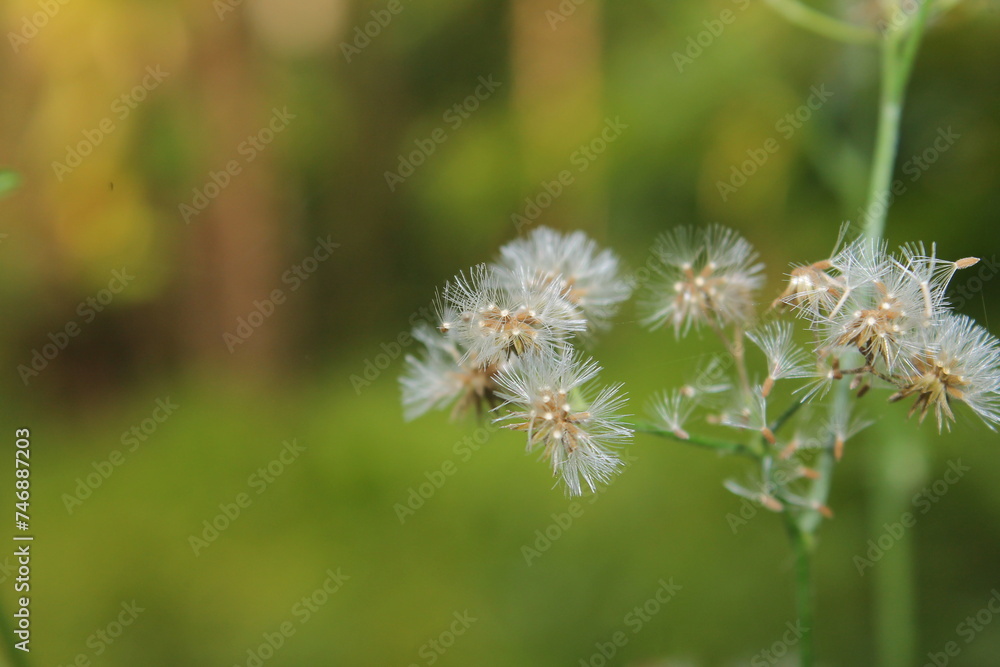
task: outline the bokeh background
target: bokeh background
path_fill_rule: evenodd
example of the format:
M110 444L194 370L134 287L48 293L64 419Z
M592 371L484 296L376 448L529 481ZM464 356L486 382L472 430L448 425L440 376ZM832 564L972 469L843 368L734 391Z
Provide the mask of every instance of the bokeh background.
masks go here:
M767 302L776 293L789 262L822 259L864 200L877 97L877 57L870 47L837 44L794 28L757 0L601 2L597 0L274 0L154 1L7 0L2 5L0 166L17 171L22 185L0 202L1 405L8 454L18 427L33 433L33 665L601 665L599 646L623 629L629 638L608 665L747 665L780 638L794 615L790 558L780 518L764 511L734 532L727 517L742 507L720 482L743 471L740 463L641 435L628 450L634 463L529 565L523 551L571 504L513 434L478 431L474 420L451 424L441 412L404 424L396 384L408 346L395 344L441 283L537 224L584 231L617 251L628 268L642 267L656 235L675 225L722 222L755 242L768 266ZM850 444L838 472L817 558L818 648L824 665L873 662L873 569L860 576L853 560L873 539L867 453L889 429L911 436L929 482L959 459L971 469L913 527L920 656L960 641L956 666L997 664L1000 622L987 625L966 645L956 626L984 607L1000 581L1000 440L980 423L963 417L950 435L911 423L872 394L864 404L882 424ZM1000 178L1000 13L993 1L962 1L933 24L917 64L906 108L897 174L908 186L888 216L891 241L937 240L942 256L995 258ZM639 415L653 392L682 383L714 341L643 331L632 302L594 349L609 380L624 381ZM959 309L997 328L999 285L968 273L954 283L971 291ZM781 147L735 192L723 197L717 185L770 137ZM625 618L671 578L683 589L635 634ZM827 0L812 5L862 25L877 21L877 2ZM195 537L243 492L250 503L210 542L193 548ZM445 466L453 474L402 522L397 507ZM833 92L793 133L780 122L807 102L814 86ZM903 171L948 128L959 135L925 170ZM552 201L538 195L565 170L573 181ZM276 651L259 648L284 625L295 630ZM447 636L456 612L477 619L459 636ZM28 373L35 352L61 340L62 348ZM127 628L114 623L131 602L142 609ZM330 572L345 576L334 594L318 594ZM277 465L286 440L305 450ZM11 605L13 577L5 568L2 598Z

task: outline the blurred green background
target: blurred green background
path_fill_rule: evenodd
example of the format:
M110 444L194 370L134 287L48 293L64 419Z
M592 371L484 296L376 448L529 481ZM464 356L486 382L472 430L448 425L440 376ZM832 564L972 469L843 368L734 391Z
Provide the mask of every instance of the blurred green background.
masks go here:
M718 221L738 229L756 244L768 266L767 302L777 294L788 263L826 257L842 220L856 219L864 198L875 117L877 58L871 47L845 47L791 27L759 1L450 0L43 1L7 0L0 9L7 46L0 61L0 164L21 174L22 186L0 202L0 295L8 324L0 329L0 399L9 453L18 427L33 434L33 665L602 665L601 647L623 630L628 640L608 665L754 665L794 619L789 553L780 518L764 512L733 532L726 517L742 507L720 482L743 471L740 463L641 435L629 449L634 464L564 529L551 527L571 504L513 434L482 431L439 412L404 425L396 385L405 352L395 342L444 279L494 255L499 245L535 224L587 231L634 269L646 263L654 236L675 225ZM873 661L872 569L860 576L852 558L868 551L866 450L886 428L900 429L931 450L926 479L937 480L957 458L971 469L916 523L920 656L959 640L958 666L998 664L1000 622L985 626L967 645L956 627L985 606L1000 580L1000 465L997 436L969 417L940 438L872 395L865 406L887 424L850 443L838 472L817 558L817 640L821 664L862 665ZM891 241L937 241L944 257L996 257L996 187L1000 177L1000 14L994 1L963 1L931 27L910 88L896 173L907 185L888 218ZM609 381L625 381L637 415L654 392L683 382L714 341L644 332L630 302L613 330L594 346ZM999 284L968 274L954 284L971 292L958 309L987 323L997 321ZM770 138L780 149L724 199L718 185ZM827 0L813 6L860 24L875 24L877 2ZM635 632L634 614L670 578L682 589ZM823 85L832 94L797 127L782 121ZM444 468L452 472L412 515L397 510ZM924 170L913 163L949 128L959 136ZM529 564L523 550L548 529L559 538ZM0 558L4 605L14 598L9 562ZM565 170L570 182L555 199L540 196ZM305 449L279 462L286 440ZM209 542L205 521L227 527Z

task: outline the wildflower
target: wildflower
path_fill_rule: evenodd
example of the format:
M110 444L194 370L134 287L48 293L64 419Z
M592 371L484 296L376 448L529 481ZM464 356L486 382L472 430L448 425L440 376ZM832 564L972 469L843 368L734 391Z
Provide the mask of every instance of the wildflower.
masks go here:
M665 430L672 433L680 439L686 440L690 438L689 434L684 430L684 424L691 414L695 406L692 394L681 389L666 393L654 401L653 410L660 426Z
M757 330L746 334L763 351L767 358L768 374L761 391L763 396L767 397L772 389L775 382L779 379L808 377L809 371L805 364L806 353L792 341L792 325L782 322L772 322Z
M777 443L767 418L767 398L763 392L763 388L758 386L754 390L749 397L744 397L746 402L741 404L734 412L727 413L722 416L720 423L731 427L756 431L760 433L771 446Z
M821 309L830 309L837 301L841 292L841 282L829 272L834 269L834 262L828 258L809 265L794 265L790 274L787 288L772 304L771 308L780 308L784 306L790 306L806 312L817 312ZM843 223L831 256L836 256L849 230L849 223Z
M951 262L936 258L936 245L928 255L922 243L901 247L899 257L889 256L884 242L861 239L846 246L828 262L836 274L826 297L818 299L803 298L798 292L785 302L794 303L820 334L819 351L821 355L838 354L840 350L855 349L862 354L871 370L880 365L891 374L906 365L919 345L920 332L947 315L946 289L955 271L974 265L979 260L972 258Z
M726 480L723 484L725 488L734 494L747 499L773 512L782 512L785 506L773 495L774 485L766 483L758 483L754 484L759 490L753 490L732 480Z
M923 299L919 285L912 278L898 263L887 256L884 243L862 240L846 247L832 263L840 272L842 293L834 307L827 312L809 312L815 328L821 332L820 353L835 353L840 349L858 349L870 367L881 361L891 371L901 358L905 359L911 333L918 324L917 314L923 312Z
M840 293L840 283L828 271L834 267L828 259L808 265L795 265L790 273L787 288L772 304L772 309L785 305L808 311L818 311L824 308L830 308L836 303Z
M812 381L796 389L793 393L806 392L800 402L805 403L817 397L822 398L828 393L834 381L844 378L840 368L840 361L838 357L823 356L818 359L816 367L807 377L812 377Z
M940 430L955 419L951 404L954 399L963 402L982 418L991 430L1000 422L1000 342L985 329L966 316L950 314L943 322L924 331L921 351L913 359L911 372L905 376L903 387L888 400L895 402L916 394L917 398L910 411L910 416L919 411L921 423L929 412L934 412Z
M425 346L425 355L422 359L410 354L405 357L406 370L400 379L405 420L409 421L433 409L441 409L454 402L453 419L474 406L480 413L484 408L491 408L498 403L494 395L495 385L493 378L499 367L495 364L480 365L475 356L466 356L451 339L424 324L415 328L411 335Z
M468 279L462 273L444 287L444 300L457 314L455 322L449 324L449 331L453 328L456 339L464 348L466 357L472 356L485 365L499 363L511 356L531 351L557 350L564 348L572 334L585 330L586 324L575 307L563 298L559 284L538 285L521 270L512 283L484 264L471 269Z
M757 254L749 243L735 231L716 225L703 230L687 227L678 227L660 238L654 250L659 262L656 270L660 275L662 283L655 287L647 305L650 312L645 322L654 328L670 323L674 328L676 335L686 334L692 326L707 324L716 328L730 324L743 325L754 317L754 293L763 283L763 265L756 262Z
M814 480L819 478L818 472L796 462L767 457L761 461L760 478L751 482L749 487L727 479L723 485L731 492L764 507L773 512L781 512L791 507L797 507L816 511L828 518L832 517L832 511L821 503L792 491L791 484L801 479Z
M927 255L923 243L904 245L900 250L905 263L896 261L897 267L906 272L919 287L924 305L922 314L925 324L933 322L947 307L945 293L952 278L957 271L977 264L980 260L974 257L966 258L953 262L939 259L936 255L936 244L931 244L931 253Z
M552 466L553 474L560 477L571 495L581 495L584 485L594 492L598 483L607 482L623 464L611 447L628 439L633 432L621 421L622 415L617 414L625 405L626 399L620 392L621 385L605 387L590 401L582 394L601 369L592 359L583 360L568 350L554 355L531 353L518 358L497 374L498 395L510 411L497 419L505 428L526 432L528 452L539 449Z
M836 460L840 461L847 440L872 424L874 422L856 417L852 418L852 407L846 393L838 393L830 404L828 420L823 426L828 438L832 440L832 444Z
M552 283L556 284L561 296L579 309L591 329L606 329L620 303L629 297L632 288L619 276L619 261L611 250L600 250L595 242L580 231L563 234L546 227L538 227L526 238L514 240L502 247L497 269L515 286L522 274L533 286L543 288Z

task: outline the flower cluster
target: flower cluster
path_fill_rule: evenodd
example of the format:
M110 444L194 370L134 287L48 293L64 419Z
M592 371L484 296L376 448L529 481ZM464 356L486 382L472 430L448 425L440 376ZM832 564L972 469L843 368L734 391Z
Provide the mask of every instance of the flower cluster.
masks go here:
M825 514L826 470L843 455L845 443L870 423L855 416L848 388L860 397L875 387L891 389L890 402L912 399L910 415L933 416L940 432L956 420L955 404L964 403L992 429L1000 422L1000 341L970 318L953 313L946 292L955 273L979 262L974 258L951 261L938 258L936 245L909 244L890 254L885 243L861 238L844 244L845 227L829 259L792 267L784 291L762 314L758 310L764 268L750 243L734 231L715 224L706 228L677 227L660 237L654 248L658 278L647 285L645 323L653 329L668 325L677 337L708 327L722 342L724 351L704 364L693 382L661 395L652 406L655 423L643 430L754 459L759 466L751 484L726 483L730 489L775 510L806 510ZM424 348L423 355L406 357L407 369L401 380L406 418L451 405L453 417L471 409L495 412L497 424L526 434L528 450L540 452L573 496L597 488L623 466L614 450L633 434L620 415L626 403L620 386L594 387L600 366L574 349L577 340L607 329L619 305L630 296L631 285L620 276L618 259L580 232L565 234L543 227L502 247L495 263L479 265L449 281L438 296L438 326L420 325L412 335ZM732 441L693 436L689 423L699 411L710 426L735 429L741 434ZM786 311L795 312L813 343L798 342L794 321L778 319ZM779 413L772 407L782 397L791 403ZM760 351L760 363L747 359L747 349ZM829 392L837 381L845 381L844 391Z
M763 264L757 263L757 254L749 243L734 231L718 225L714 225L701 230L690 227L678 227L659 238L653 252L659 262L654 267L661 279L651 290L646 302L648 313L645 322L655 328L668 324L672 325L677 337L688 332L691 328L706 324L714 328L747 323L754 318L754 292L763 285Z
M952 313L945 293L956 271L975 265L979 260L971 257L952 262L938 258L935 245L928 250L921 244L903 246L895 255L889 254L884 243L864 239L849 244L829 259L806 269L810 278L802 280L803 273L794 271L782 302L793 307L815 333L815 349L820 367L812 393L823 393L834 380L853 375L852 384L862 393L881 382L898 390L889 400L917 397L910 414L918 413L921 421L933 411L940 431L956 419L950 403L956 400L965 403L992 429L1000 420L1000 342L972 319ZM842 359L854 353L860 354L864 362L856 368L845 369Z
M511 409L499 419L507 428L527 432L527 447L529 451L540 449L551 464L555 474L561 476L571 495L580 495L584 485L592 491L596 490L596 482L607 482L623 463L607 446L628 440L632 432L620 420L620 413L625 404L620 385L605 387L589 399L578 392L596 377L601 369L592 359L583 359L568 349L553 355L528 354L520 357L497 375L498 394Z
M952 313L945 293L956 271L975 265L975 257L952 262L938 258L935 246L907 245L891 255L884 243L863 239L837 245L830 258L808 265L793 266L786 288L768 312L758 316L755 307L763 270L751 245L734 232L715 226L700 231L682 227L663 236L656 247L662 280L651 287L646 322L652 329L669 323L678 337L705 325L717 332L726 348L693 383L665 394L652 404L655 433L752 458L760 464L751 484L726 483L729 489L777 512L797 508L830 514L824 504L823 451L837 461L843 454L845 442L870 423L854 416L847 392L834 392L826 405L819 402L835 382L846 379L859 397L875 386L894 389L890 402L914 398L911 414L934 415L940 431L955 420L954 403L963 402L991 428L1000 422L1000 341L971 319ZM757 433L752 439L719 440L690 435L688 423L700 408L709 424ZM771 413L775 385L782 380L801 380L803 385L788 394L799 395L778 417ZM775 319L784 310L792 310L805 322L814 342L810 348L797 342L792 322ZM761 352L763 370L755 379L744 355L744 339Z
M613 252L602 250L582 232L563 234L544 227L504 246L496 263L479 265L447 282L439 297L437 329L422 324L412 334L425 347L423 356L406 356L407 369L401 380L405 416L410 420L432 409L453 405L453 418L470 409L504 411L495 420L508 429L526 432L529 451L539 450L571 494L577 495L607 480L622 464L613 448L632 434L617 415L626 403L618 385L594 391L591 386L601 368L592 361L573 351L574 338L606 329L619 304L630 296L631 288L619 274L619 263Z

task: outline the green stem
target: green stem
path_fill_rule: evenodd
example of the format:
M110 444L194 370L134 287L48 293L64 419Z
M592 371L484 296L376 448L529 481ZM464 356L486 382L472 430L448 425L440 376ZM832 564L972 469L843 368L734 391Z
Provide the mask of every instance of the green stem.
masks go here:
M914 585L914 531L905 531L871 571L877 664L883 667L905 667L919 663L916 654L918 631L916 615L916 591ZM885 525L898 521L901 514L912 509L911 498L926 478L926 448L923 442L914 442L912 437L906 437L889 423L880 428L882 438L870 443L867 453L867 480L870 502L868 513L868 532L873 539L885 532Z
M784 424L794 416L803 405L802 401L794 401L783 413L772 422L769 428L775 435L781 429Z
M849 43L876 43L879 36L875 30L845 22L827 15L803 4L797 0L765 0L773 9L787 20L793 24L828 38Z
M900 124L906 89L933 0L925 0L909 28L892 29L886 32L880 45L880 64L881 80L877 131L863 231L870 238L881 238L884 234L886 216L888 211L891 182L897 153L900 131Z
M746 445L738 443L693 435L685 438L672 431L662 429L656 426L640 422L633 425L636 431L693 445L721 453L744 456L759 461L760 453Z
M924 0L910 25L888 31L882 40L880 57L881 79L878 124L863 232L868 238L879 239L884 235L886 219L890 203L889 195L900 135L900 124L906 89L933 0ZM915 613L916 597L913 582L913 542L908 532L898 541L873 574L877 664L883 667L901 667L916 663L917 626ZM871 498L868 529L874 536L883 530L882 526L906 510L910 495L922 476L921 465L912 465L926 455L921 443L907 442L900 432L892 430L879 442L873 442L869 450L868 481Z
M812 667L814 663L813 628L814 620L813 616L814 602L811 568L811 540L808 534L804 532L791 514L786 514L786 521L795 559L795 576L796 606L799 624L803 634L799 643L800 667Z
M822 450L815 468L819 474L819 478L813 482L808 498L817 506L826 506L832 484L832 480L836 462L832 446ZM802 531L807 535L814 535L823 519L823 515L817 510L809 510L802 513L799 524Z

